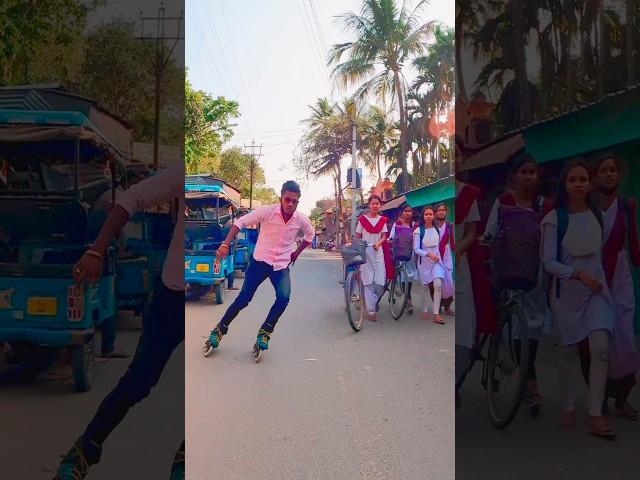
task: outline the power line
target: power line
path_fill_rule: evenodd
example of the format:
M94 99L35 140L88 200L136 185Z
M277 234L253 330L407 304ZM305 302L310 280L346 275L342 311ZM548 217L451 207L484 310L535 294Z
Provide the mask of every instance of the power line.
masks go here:
M313 39L306 22L302 8L299 2L296 2L300 15L311 49L314 53L315 56L318 56L318 51ZM324 67L323 63L322 56L319 57L321 65L320 71L324 76L326 72L323 67Z
M313 21L312 14L307 7L305 0L300 0L304 9L305 17L308 23L313 36L314 44L317 49L319 57L321 61L323 73L328 76L326 68L326 60L325 62L326 48L321 43L320 38Z
M220 81L221 86L226 90L232 94L236 99L239 99L239 96L233 87L233 83L231 83L229 88L227 88L227 85L215 64L215 62L211 53L211 52L216 50L211 48L208 37L204 28L200 20L199 10L197 6L197 2L194 2L194 7L196 11L196 18L204 37L207 48L206 51L211 64L217 75Z
M209 8L209 3L205 1L205 7L209 13L210 23L214 34L221 47L217 50L220 52L220 56L228 66L233 66L240 82L241 90L243 96L238 98L242 104L244 100L247 100L246 96L251 90L247 86L240 66L237 59L239 58L235 50L230 31L227 25L227 28L226 42L223 42L223 37L216 25L215 18L216 17ZM224 6L220 5L219 11L223 14L225 23L226 23L226 17L224 11ZM222 45L229 45L231 49L231 55L229 56L229 52L222 48ZM248 116L247 121L253 130L253 124ZM248 101L245 103L250 106L251 102ZM232 59L229 61L229 57Z
M314 19L322 46L325 50L327 49L327 45L325 41L321 25L318 19L318 18L314 5L313 0L308 0Z
M234 133L234 136L239 137L265 137L269 138L278 137L289 137L299 135L303 132L298 130L298 131L285 132L281 133L276 133L268 134L255 132L253 133Z

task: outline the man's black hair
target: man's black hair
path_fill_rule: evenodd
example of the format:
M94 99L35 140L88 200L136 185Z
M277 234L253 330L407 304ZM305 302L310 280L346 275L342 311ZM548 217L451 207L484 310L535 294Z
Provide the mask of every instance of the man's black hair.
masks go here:
M296 182L291 180L286 182L282 185L281 194L282 196L286 192L290 192L294 193L301 194L300 185Z

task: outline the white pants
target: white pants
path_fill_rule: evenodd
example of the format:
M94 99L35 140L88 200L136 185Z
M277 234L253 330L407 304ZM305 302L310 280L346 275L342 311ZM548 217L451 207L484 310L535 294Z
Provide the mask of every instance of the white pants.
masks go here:
M364 286L365 300L366 307L369 314L376 314L376 307L379 297L382 293L384 289L384 286L373 283L372 284Z
M588 404L589 416L601 416L605 393L608 371L609 333L604 330L596 330L590 334L588 338L591 355L591 361L589 373ZM566 390L566 401L565 410L572 410L575 406L575 400L578 384L582 377L579 367L577 346L564 346L562 375Z
M440 314L440 307L442 296L442 278L435 278L432 283L434 288L433 301L433 314ZM425 285L426 289L426 297L423 310L425 313L428 312L428 300L427 300L430 296L429 284Z

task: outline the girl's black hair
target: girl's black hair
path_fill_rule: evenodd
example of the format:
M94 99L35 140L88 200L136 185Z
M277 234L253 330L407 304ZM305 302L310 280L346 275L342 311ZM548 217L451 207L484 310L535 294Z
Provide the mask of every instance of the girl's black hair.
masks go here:
M407 203L403 203L400 207L398 216L397 217L396 221L400 221L402 216L402 215L407 208L411 209L412 214L412 218L411 220L413 223L413 218L415 214L415 210Z
M558 192L557 203L558 207L567 208L568 206L568 195L566 189L566 184L569 172L575 168L583 168L587 173L590 183L592 179L593 174L588 165L583 159L578 157L571 160L568 163L562 171L560 177L560 182L558 186ZM600 223L602 224L602 214L590 191L587 197L587 204L589 208L594 214Z
M368 198L367 205L370 205L372 200L377 199L381 204L382 202L382 200L380 196L373 194Z
M596 174L604 162L610 159L613 160L619 173L621 170L621 161L619 157L615 153L611 151L606 151L600 153L596 155L592 158L593 166L592 173Z
M535 165L538 172L539 168L536 158L529 154L524 154L515 158L512 162L509 170L507 176L507 180L510 186L518 172L524 165L531 163Z
M433 211L435 217L435 211L434 207L430 206L426 206L421 210L420 219L420 225L425 225L424 216L425 211L427 210L431 210Z

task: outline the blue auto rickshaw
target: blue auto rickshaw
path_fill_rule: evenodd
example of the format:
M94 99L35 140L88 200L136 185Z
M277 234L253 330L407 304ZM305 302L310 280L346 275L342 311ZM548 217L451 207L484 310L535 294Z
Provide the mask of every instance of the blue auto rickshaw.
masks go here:
M0 162L3 166L0 178L0 343L32 345L69 350L76 391L88 391L91 387L91 369L94 357L93 341L96 329L107 322L115 320L116 311L115 298L115 248L110 248L105 257L103 275L97 284L90 285L83 289L76 287L72 274L73 266L92 243L101 224L92 214L90 203L92 197L104 190L104 184L114 185L124 163L122 155L84 114L70 111L40 111L0 110Z
M238 233L235 255L235 269L243 272L247 269L249 262L253 255L257 241L258 235L258 230L256 227L244 228Z
M226 286L232 286L234 273L235 241L231 245L229 255L222 261L216 260L216 251L227 236L237 212L237 206L224 191L223 187L209 184L199 185L193 185L185 184L185 268L186 298L192 300L198 299L213 289L215 293L216 303L221 305L224 301Z
M136 213L124 228L122 242L117 260L117 301L118 309L132 311L136 315L142 315L153 294L154 288L158 283L170 241L173 228L173 223L170 212L153 209ZM143 178L152 174L145 167L140 165L127 165L127 180L134 175Z

